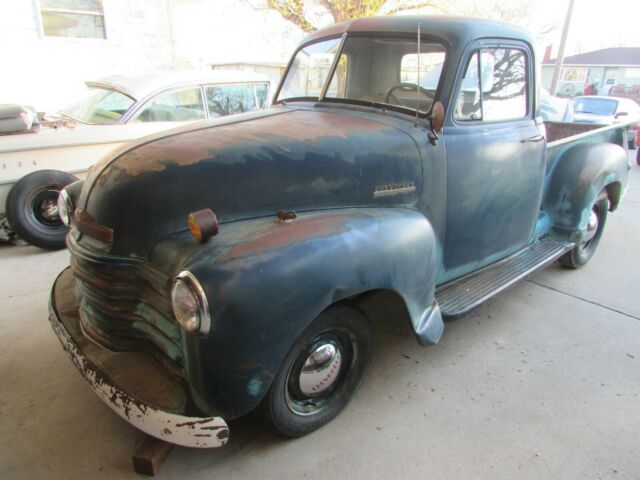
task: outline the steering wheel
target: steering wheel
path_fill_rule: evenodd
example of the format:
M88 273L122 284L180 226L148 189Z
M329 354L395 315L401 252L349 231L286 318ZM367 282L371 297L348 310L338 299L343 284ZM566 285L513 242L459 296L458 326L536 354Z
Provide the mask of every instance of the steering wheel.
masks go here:
M400 83L389 88L385 95L385 103L391 103L390 101L393 97L394 101L393 105L394 104L400 105L409 108L416 108L411 106L407 105L400 99L394 95L395 91L400 89L404 92L418 92L426 96L428 100L433 101L436 94L424 88L412 83Z

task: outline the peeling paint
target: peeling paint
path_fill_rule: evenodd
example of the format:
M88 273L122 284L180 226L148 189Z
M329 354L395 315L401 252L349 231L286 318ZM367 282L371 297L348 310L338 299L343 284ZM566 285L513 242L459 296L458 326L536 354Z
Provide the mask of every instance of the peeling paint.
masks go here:
M50 303L50 321L53 329L60 341L64 350L98 397L121 417L138 429L154 437L173 444L198 448L212 448L224 446L228 440L228 428L225 421L219 417L196 418L179 415L154 408L131 397L117 387L108 383L106 379L88 359L84 357L60 320L54 308ZM226 434L213 437L208 431L217 430Z

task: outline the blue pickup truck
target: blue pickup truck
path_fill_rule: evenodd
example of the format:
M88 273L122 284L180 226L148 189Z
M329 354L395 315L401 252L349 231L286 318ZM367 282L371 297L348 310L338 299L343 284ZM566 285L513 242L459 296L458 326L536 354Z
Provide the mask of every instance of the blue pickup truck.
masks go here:
M555 261L574 269L588 262L599 243L608 213L618 207L629 171L625 124L602 127L587 124L543 123L539 114L539 83L532 37L525 31L502 23L458 18L407 16L364 19L332 26L309 35L296 49L269 110L177 129L128 144L93 167L86 180L63 189L58 202L60 215L71 227L67 240L72 263L56 280L51 296L50 321L65 349L101 400L137 428L169 443L204 448L225 445L229 436L227 421L256 410L277 433L294 438L314 430L336 417L354 394L365 373L372 351L372 328L359 306L364 298L382 293L403 307L421 345L436 344L444 331L443 317L459 317L527 275Z

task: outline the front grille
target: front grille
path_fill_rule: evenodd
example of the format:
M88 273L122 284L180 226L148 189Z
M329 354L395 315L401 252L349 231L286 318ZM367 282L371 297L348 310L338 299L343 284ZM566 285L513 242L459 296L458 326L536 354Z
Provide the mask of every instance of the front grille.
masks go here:
M181 331L174 319L169 298L171 278L142 261L123 258L103 257L88 251L73 241L70 244L72 270L76 279L75 292L80 304L80 321L83 331L89 338L111 350L118 351L150 351L164 364L182 377L184 362L181 340Z

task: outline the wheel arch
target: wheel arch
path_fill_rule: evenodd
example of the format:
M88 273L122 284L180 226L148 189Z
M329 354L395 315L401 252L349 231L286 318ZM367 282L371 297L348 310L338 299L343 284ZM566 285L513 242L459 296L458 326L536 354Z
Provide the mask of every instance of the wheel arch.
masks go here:
M186 336L186 370L202 410L231 418L243 415L257 406L268 389L274 376L292 344L320 313L340 302L355 302L380 291L390 291L401 301L420 342L425 345L438 342L443 329L442 318L435 302L436 257L437 242L429 221L419 212L403 208L363 209L359 208L302 215L290 224L262 220L245 222L245 226L234 226L245 240L238 243L236 234L222 226L220 237L227 233L229 238L213 238L219 247L196 256L188 267L202 283L212 305L212 332L203 338ZM286 232L286 242L282 245L281 232ZM259 232L258 238L246 231Z
M582 143L569 148L557 160L554 169L550 172L542 203L543 209L550 217L552 231L557 236L569 241L580 242L584 234L592 206L602 190L606 190L610 205L611 212L616 209L620 201L623 189L627 182L629 167L628 157L625 149L617 145L609 143L596 144Z

